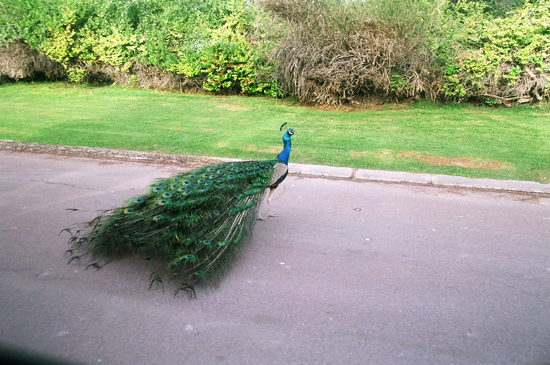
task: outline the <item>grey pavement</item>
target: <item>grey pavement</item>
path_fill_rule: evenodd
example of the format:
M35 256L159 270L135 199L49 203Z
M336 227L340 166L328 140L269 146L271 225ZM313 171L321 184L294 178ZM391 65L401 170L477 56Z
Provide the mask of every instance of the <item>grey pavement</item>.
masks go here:
M124 153L94 150L95 158L81 157L68 147L66 155L16 152L5 148L0 151L0 347L17 350L43 357L85 364L539 364L550 364L550 196L537 188L495 185L484 180L481 186L447 184L442 176L425 176L427 181L405 181L390 173L291 165L295 173L287 178L273 198L272 209L279 217L256 223L252 236L221 283L215 288L198 287L196 299L172 295L177 283L156 284L148 291L152 265L138 257L128 257L99 269L85 269L86 262L66 264L67 235L58 232L94 217L97 211L121 205L128 198L142 193L152 181L188 169L205 160L168 161L164 164L137 162Z

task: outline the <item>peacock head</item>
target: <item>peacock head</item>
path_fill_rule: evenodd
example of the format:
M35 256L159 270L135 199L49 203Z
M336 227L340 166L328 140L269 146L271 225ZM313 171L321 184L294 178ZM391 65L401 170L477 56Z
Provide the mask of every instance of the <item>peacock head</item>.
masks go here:
M288 134L289 136L293 135L297 135L298 133L291 128L288 128L285 134ZM287 123L285 121L285 123L281 125L280 130L281 132L283 128Z
M277 160L278 160L283 163L288 164L289 156L290 156L291 142L291 136L297 134L299 134L292 129L293 128L288 128L283 136L283 141L284 147L281 153L277 156ZM284 123L280 128L280 131L282 131L282 128L288 123Z

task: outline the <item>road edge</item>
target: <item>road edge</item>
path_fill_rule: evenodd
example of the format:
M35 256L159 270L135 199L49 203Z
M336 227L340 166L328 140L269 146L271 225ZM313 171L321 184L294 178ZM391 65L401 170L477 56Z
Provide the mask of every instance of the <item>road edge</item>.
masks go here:
M469 178L457 176L416 173L374 170L289 163L290 174L307 177L339 179L351 180L355 181L424 185L443 187L453 187L482 190L538 194L550 194L550 184L545 184L528 181L504 180L481 178ZM164 164L181 164L193 167L203 166L220 162L239 161L235 159L212 157L167 154L86 147L63 146L21 142L8 140L0 140L0 150L31 153L46 154L104 159L112 159L136 162Z

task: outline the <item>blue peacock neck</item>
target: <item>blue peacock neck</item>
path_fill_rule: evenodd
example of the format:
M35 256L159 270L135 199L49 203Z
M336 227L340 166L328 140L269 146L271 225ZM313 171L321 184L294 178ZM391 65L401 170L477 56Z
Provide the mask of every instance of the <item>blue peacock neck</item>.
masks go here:
M277 156L277 160L283 163L288 165L289 157L290 157L291 145L291 137L287 129L287 131L283 137L283 141L284 145L282 152Z

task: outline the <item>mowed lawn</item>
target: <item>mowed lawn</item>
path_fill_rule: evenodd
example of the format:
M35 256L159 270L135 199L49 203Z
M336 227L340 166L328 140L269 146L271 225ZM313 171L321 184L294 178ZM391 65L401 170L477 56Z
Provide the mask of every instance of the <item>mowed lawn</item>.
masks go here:
M173 93L112 86L75 86L62 83L6 84L0 85L0 139L48 144L82 146L247 159L272 159L282 148L280 125L286 122L300 134L293 138L291 162L360 168L535 181L550 183L550 109L548 104L510 108L479 107L457 104L441 106L425 103L375 106L366 110L329 110L301 106L288 100L248 97Z

